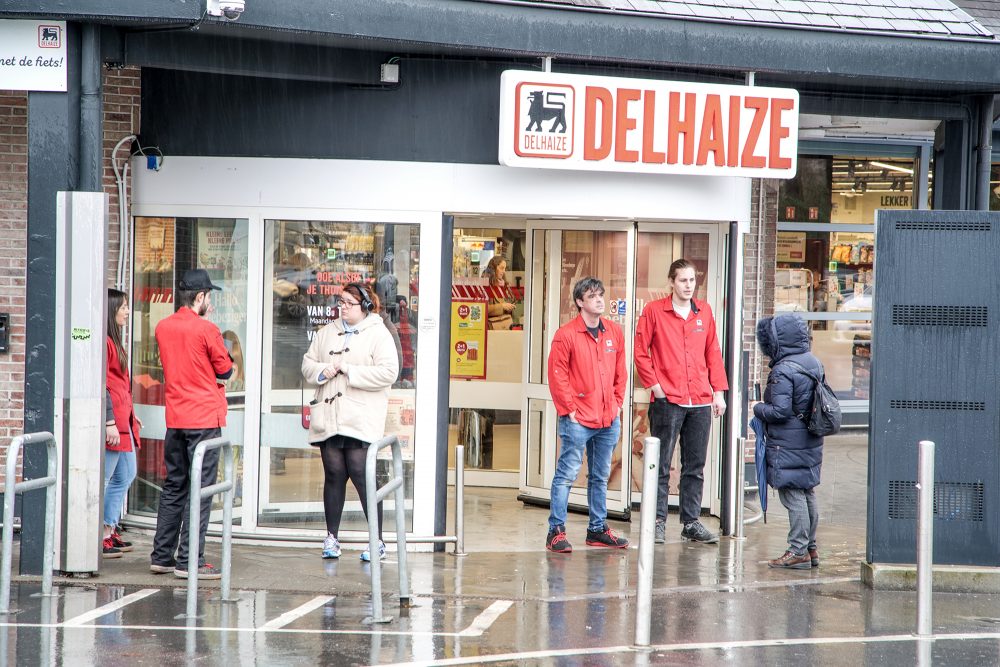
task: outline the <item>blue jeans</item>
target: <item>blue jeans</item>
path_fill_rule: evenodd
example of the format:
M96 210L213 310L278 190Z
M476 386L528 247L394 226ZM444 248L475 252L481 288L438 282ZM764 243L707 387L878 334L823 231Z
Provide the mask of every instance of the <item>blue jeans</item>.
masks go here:
M132 451L115 451L105 450L105 494L103 508L103 523L107 526L116 526L123 510L126 493L136 475L136 455L134 445Z
M566 416L560 416L558 424L558 432L560 439L560 453L551 487L551 493L549 525L550 529L565 524L570 490L579 472L585 451L588 463L588 496L589 518L588 531L604 531L607 513L606 504L608 478L610 473L612 454L618 443L621 429L620 418L616 418L610 427L603 428L590 428L572 421Z

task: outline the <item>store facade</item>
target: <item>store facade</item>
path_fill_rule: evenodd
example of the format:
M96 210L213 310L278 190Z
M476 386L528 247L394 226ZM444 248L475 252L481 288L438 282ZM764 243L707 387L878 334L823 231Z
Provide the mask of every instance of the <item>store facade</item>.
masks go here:
M663 173L665 148L646 142L639 125L620 124L628 138L615 152L594 133L593 155L643 167L565 168L514 166L503 158L501 79L510 70L625 79L607 112L636 121L652 102L639 91L662 84L736 87L798 90L802 113L894 119L919 117L942 126L933 143L933 163L948 166L934 190L950 194L935 206L970 208L978 195L976 135L999 87L984 39L924 39L920 31L808 30L744 18L703 20L628 12L595 13L540 3L461 2L461 17L430 0L408 3L391 17L364 3L315 1L292 6L251 4L236 24L206 19L199 8L117 3L67 26L73 56L100 22L98 56L79 66L89 75L109 64L139 72L141 96L128 130L103 129L106 145L136 132L124 243L132 260L108 281L126 283L135 303L132 337L136 397L148 428L139 479L130 496L129 520L151 524L161 472L155 446L162 434L162 379L150 333L172 306L172 280L182 269L202 265L227 288L215 314L240 368L227 387L231 418L227 433L240 447L240 531L249 535L312 540L319 532L321 476L302 424L309 390L296 376L298 361L312 331L336 313L336 296L344 282L355 278L372 283L398 336L401 366L387 428L407 442L407 521L413 537L443 534L452 444L465 443L470 483L507 487L527 502L544 502L557 447L544 377L546 342L572 312L565 290L581 274L596 273L608 284L610 313L629 333L644 303L664 295L666 266L680 255L696 261L703 297L715 310L732 380L729 415L714 435L705 510L721 515L724 533L732 530L744 393L761 374L752 339L753 318L776 307L802 311L828 349L822 352L844 399L864 401L859 347L871 311L863 308L871 272L870 209L903 202L920 207L929 167L921 146L800 146L791 156L801 175L780 185L767 173L733 173L730 146L690 157L722 170ZM47 257L48 191L78 187L53 167L56 151L37 130L29 137L31 256ZM452 368L452 301L509 303L509 325L483 331L473 370ZM630 377L627 422L612 483L613 512L624 517L641 495L634 481L648 397ZM45 336L47 274L35 257L28 264L28 307L37 314L26 344ZM69 129L73 105L32 92L28 107L35 118ZM26 430L43 430L50 413L42 383L26 390ZM506 259L504 285L491 283L491 258ZM52 374L51 361L29 357L27 374ZM553 132L553 98L545 97L540 110L547 133ZM545 139L533 151L564 149ZM362 527L355 511L345 527ZM710 55L692 44L714 44Z

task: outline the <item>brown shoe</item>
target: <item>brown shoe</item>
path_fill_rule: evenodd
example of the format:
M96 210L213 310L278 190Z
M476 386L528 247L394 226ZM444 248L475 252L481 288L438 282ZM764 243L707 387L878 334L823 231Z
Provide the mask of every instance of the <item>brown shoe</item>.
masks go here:
M808 554L797 555L790 551L786 551L780 558L769 561L768 566L772 568L787 569L811 569L811 561Z
M811 562L811 567L818 567L820 564L820 560L818 554L818 550L815 548L811 548L807 551Z

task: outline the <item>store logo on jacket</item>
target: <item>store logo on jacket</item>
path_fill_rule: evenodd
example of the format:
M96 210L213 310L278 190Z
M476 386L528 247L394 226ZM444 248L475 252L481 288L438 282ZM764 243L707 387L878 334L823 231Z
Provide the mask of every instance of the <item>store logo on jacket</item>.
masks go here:
M524 81L517 85L515 91L515 111L513 115L515 143L514 150L518 156L525 157L564 159L573 155L575 104L575 89L569 85Z

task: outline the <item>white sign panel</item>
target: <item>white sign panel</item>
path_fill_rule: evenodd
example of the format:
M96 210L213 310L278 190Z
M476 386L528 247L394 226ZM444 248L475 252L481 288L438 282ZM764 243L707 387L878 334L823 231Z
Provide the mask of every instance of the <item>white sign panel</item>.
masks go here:
M692 83L509 70L501 76L499 159L504 166L581 170L787 178L795 177L797 162L799 96L795 89Z
M67 88L66 37L66 23L60 21L0 20L0 89L36 91L65 92Z

